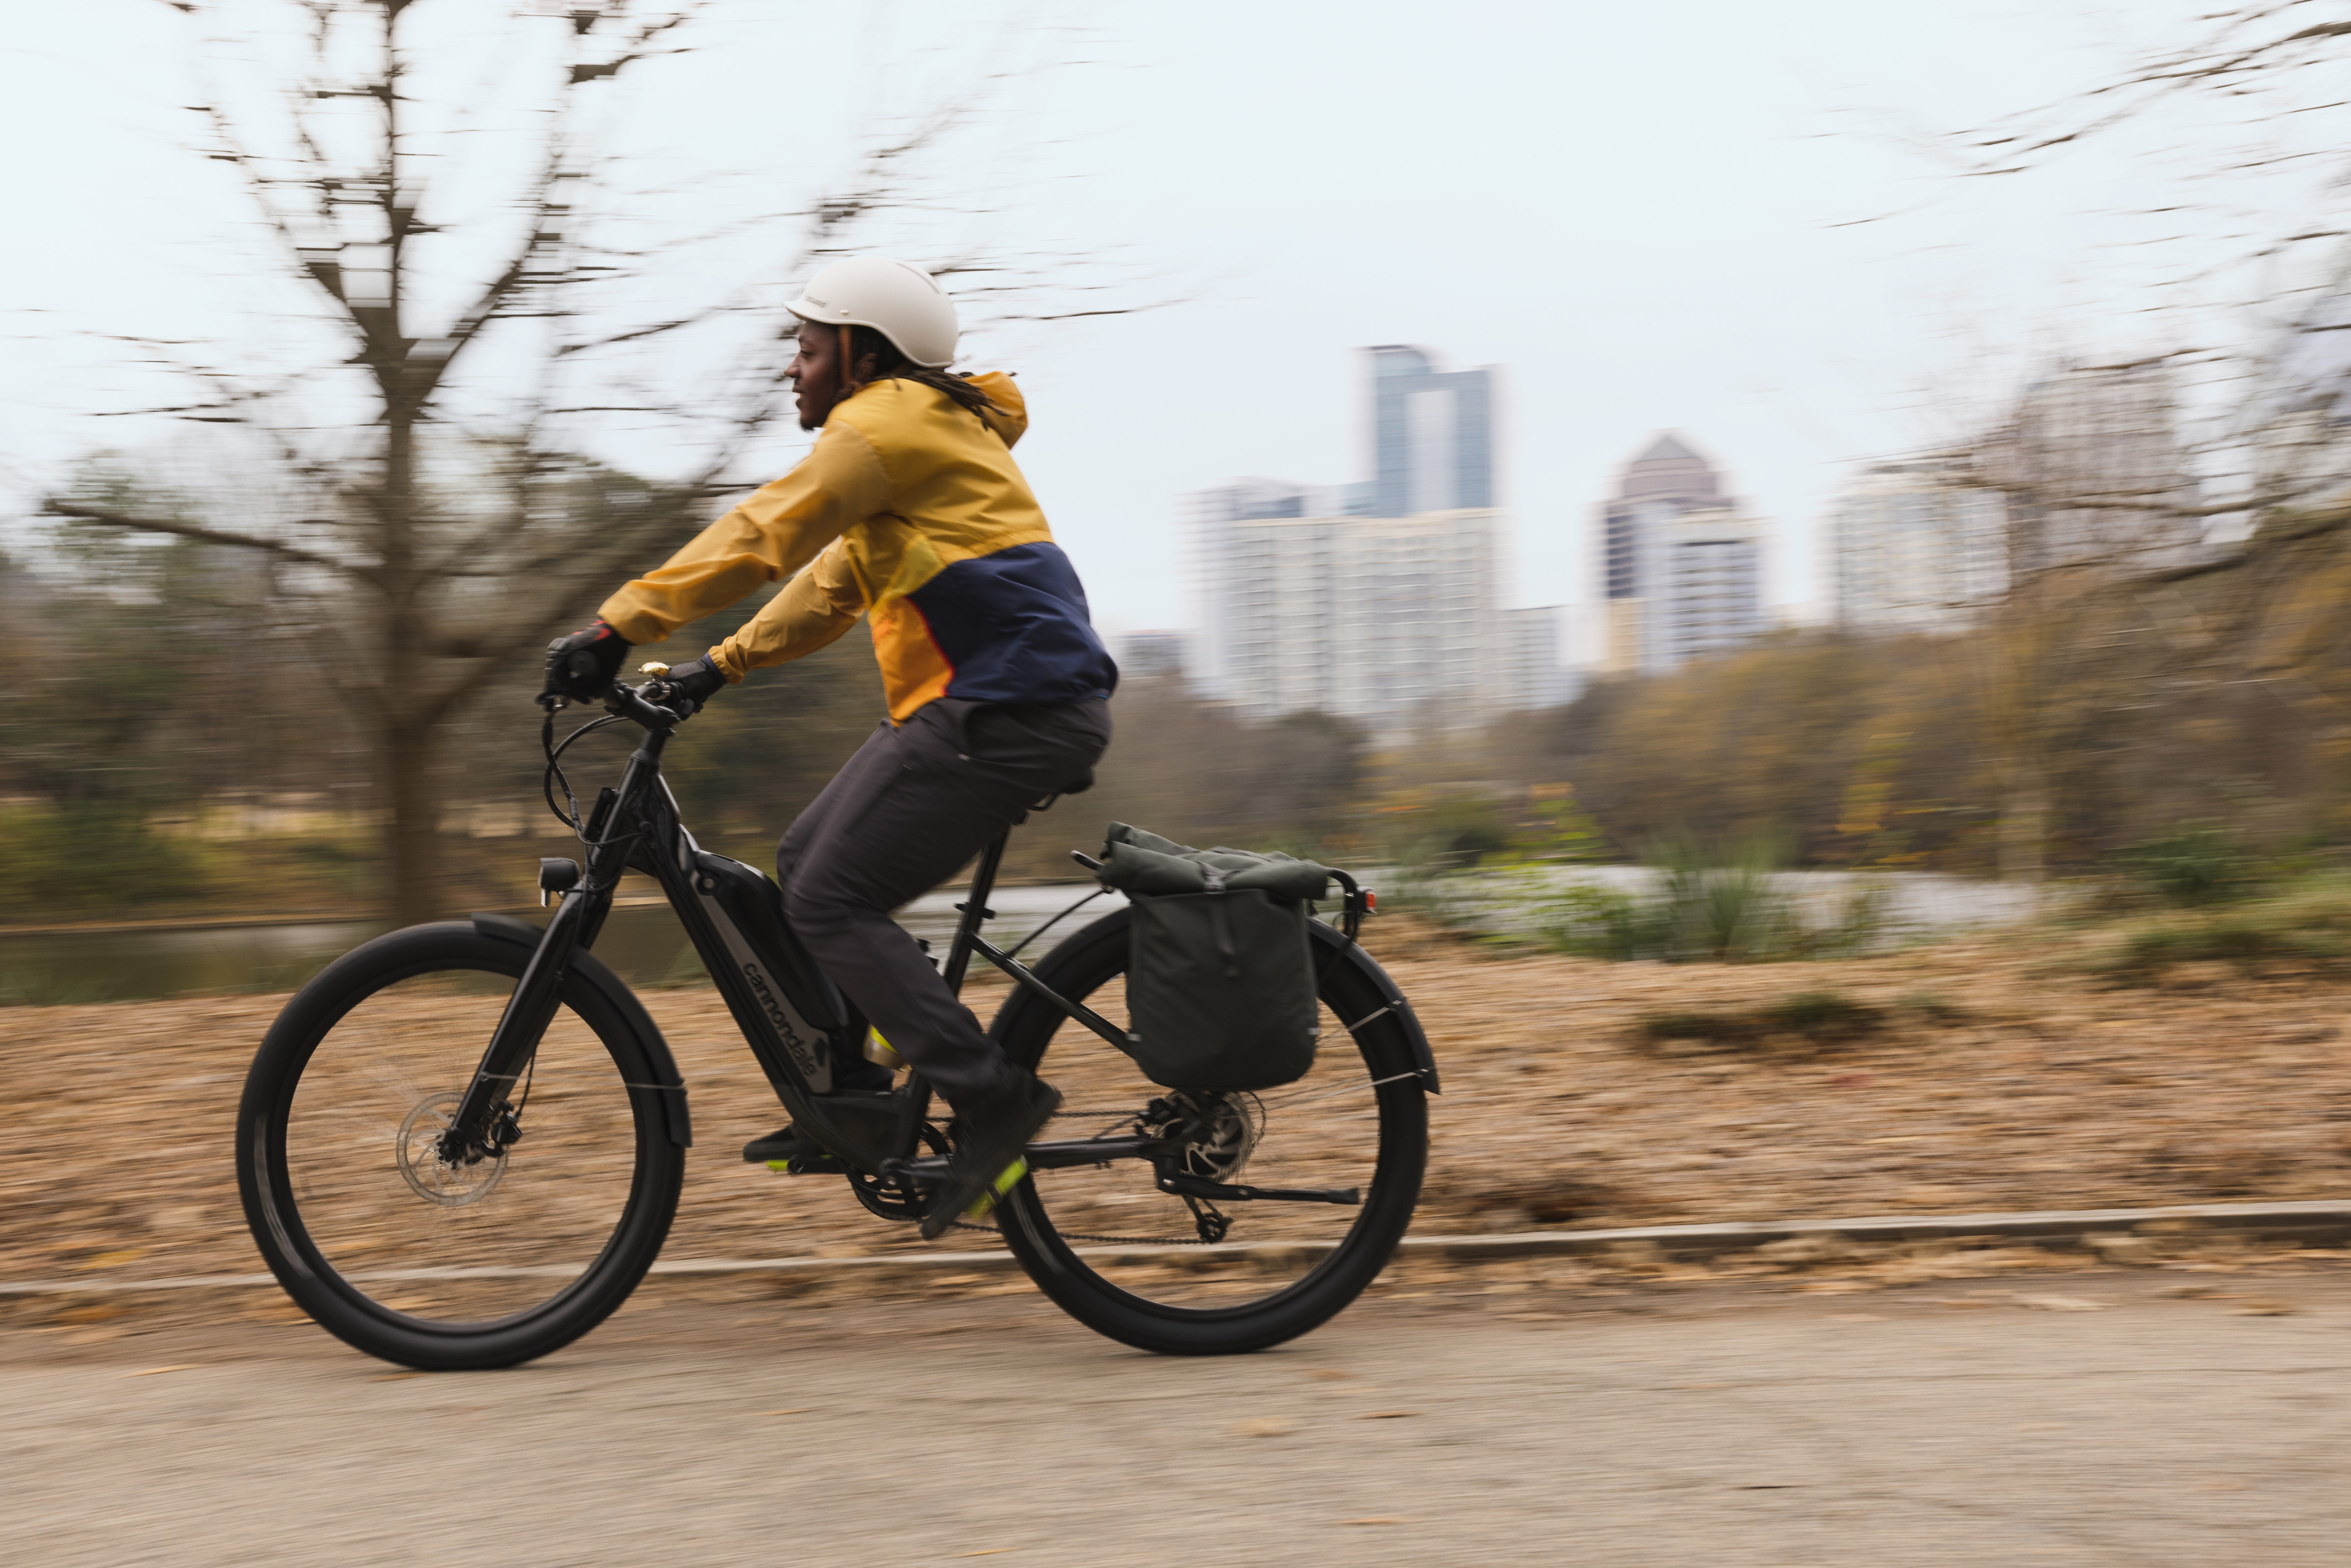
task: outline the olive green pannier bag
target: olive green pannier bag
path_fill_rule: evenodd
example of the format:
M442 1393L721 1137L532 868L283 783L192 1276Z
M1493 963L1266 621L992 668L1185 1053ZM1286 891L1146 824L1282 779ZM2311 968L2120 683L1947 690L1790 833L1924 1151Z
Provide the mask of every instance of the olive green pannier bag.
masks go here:
M1309 931L1310 902L1324 896L1334 872L1313 862L1223 848L1197 851L1122 823L1111 825L1097 877L1107 886L1127 894L1133 913L1126 995L1130 1016L1125 1049L1153 1082L1176 1089L1257 1090L1286 1084L1303 1077L1312 1065L1321 1020Z

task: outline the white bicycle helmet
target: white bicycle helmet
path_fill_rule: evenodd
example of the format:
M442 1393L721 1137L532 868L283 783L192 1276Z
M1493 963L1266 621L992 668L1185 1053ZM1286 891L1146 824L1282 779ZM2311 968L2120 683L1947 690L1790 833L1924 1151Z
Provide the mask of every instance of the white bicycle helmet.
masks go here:
M807 283L800 298L787 308L802 320L835 326L872 328L883 335L916 367L942 370L952 361L959 334L953 300L927 273L910 263L875 256L844 259L824 267Z

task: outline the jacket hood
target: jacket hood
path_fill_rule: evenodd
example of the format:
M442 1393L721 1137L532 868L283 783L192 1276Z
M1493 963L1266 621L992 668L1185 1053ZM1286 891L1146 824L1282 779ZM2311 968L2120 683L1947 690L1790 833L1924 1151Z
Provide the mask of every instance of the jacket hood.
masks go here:
M981 412L980 418L1010 447L1025 432L1028 423L1024 399L1013 378L1005 372L988 371L971 377L972 384L986 394L1001 413Z
M1025 432L1028 423L1025 402L1013 378L1005 372L990 371L968 377L972 385L985 394L999 412L977 411L979 419L1010 448ZM941 408L952 407L945 394L915 382L892 377L884 377L867 384L835 407L834 413L853 410L860 400L885 395L935 399Z

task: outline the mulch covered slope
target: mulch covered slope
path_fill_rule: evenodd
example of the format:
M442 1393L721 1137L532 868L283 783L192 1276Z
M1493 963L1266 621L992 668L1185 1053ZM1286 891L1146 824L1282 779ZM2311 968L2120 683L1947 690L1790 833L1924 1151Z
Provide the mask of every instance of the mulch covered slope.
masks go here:
M2351 1081L2343 1027L2351 993L2315 979L2249 979L2220 969L2185 973L2165 989L2107 990L2061 967L2042 937L1978 938L1865 960L1748 967L1615 964L1556 956L1491 957L1394 920L1373 941L1430 1031L1444 1076L1430 1183L1416 1228L1425 1233L1766 1218L2351 1197ZM0 1155L0 1280L141 1278L258 1270L236 1203L229 1148L243 1071L282 998L234 998L0 1010L0 1066L14 1092ZM857 1211L836 1181L789 1180L737 1162L737 1148L782 1118L714 992L665 990L646 995L692 1085L696 1133L684 1202L665 1256L766 1258L911 1249L912 1236ZM1879 1030L1827 1046L1766 1036L1725 1049L1663 1054L1638 1036L1637 1020L1661 1009L1750 1009L1823 988L1885 1009Z

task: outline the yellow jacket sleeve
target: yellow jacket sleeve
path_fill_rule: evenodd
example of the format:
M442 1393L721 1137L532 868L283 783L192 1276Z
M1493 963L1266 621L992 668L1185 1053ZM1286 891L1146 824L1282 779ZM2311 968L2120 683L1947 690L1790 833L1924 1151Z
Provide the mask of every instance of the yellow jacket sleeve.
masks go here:
M713 664L731 684L740 680L748 671L803 657L840 638L855 623L866 604L852 568L845 540L835 540L728 639L707 651Z
M681 626L733 603L764 584L792 576L851 527L890 507L893 486L872 444L852 423L831 421L803 462L710 525L656 570L624 586L603 603L598 613L633 646L663 641ZM798 656L783 653L763 664ZM770 610L790 596L778 594Z

